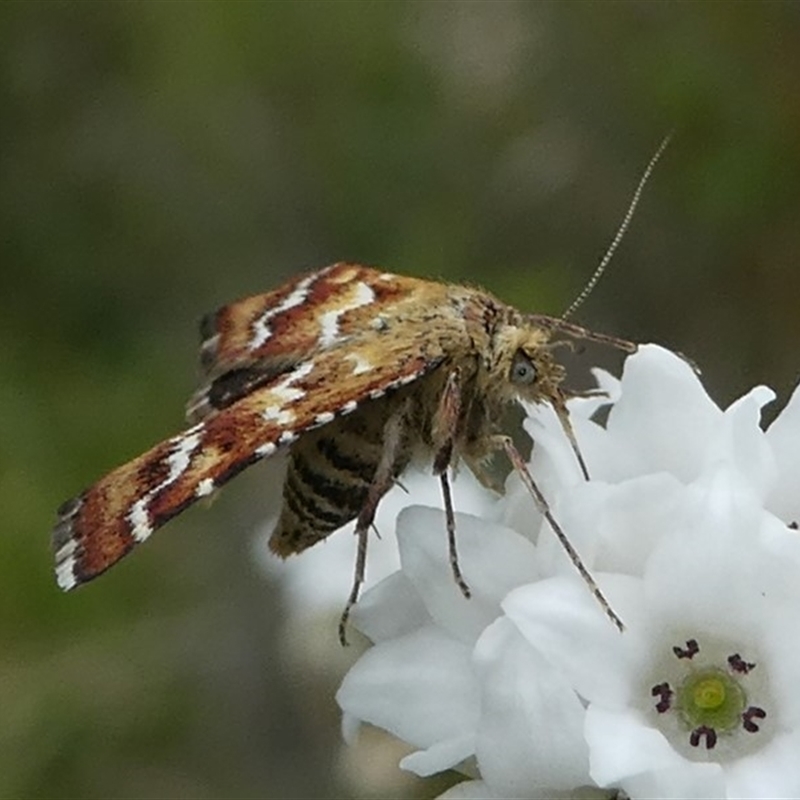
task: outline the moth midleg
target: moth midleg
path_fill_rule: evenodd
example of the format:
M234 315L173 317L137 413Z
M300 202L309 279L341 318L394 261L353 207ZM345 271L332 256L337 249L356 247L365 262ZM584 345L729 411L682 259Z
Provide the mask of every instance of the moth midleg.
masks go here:
M356 521L357 552L352 587L339 623L339 640L343 647L347 645L346 626L351 610L357 601L365 578L368 535L373 523L380 500L395 483L395 472L403 447L404 429L408 408L408 399L392 412L384 426L383 433L383 451L368 490L366 499Z
M432 428L432 436L434 448L433 471L438 475L443 473L451 463L455 439L462 406L460 380L460 372L459 368L454 368L448 375L434 416Z
M437 408L433 426L433 438L435 446L433 465L434 474L439 475L442 491L445 512L449 560L455 582L465 597L470 598L471 592L461 573L457 554L455 517L451 490L447 472L452 460L455 440L462 409L460 379L460 370L456 367L448 376Z
M502 435L491 436L491 441L494 446L505 451L513 467L519 475L524 485L532 497L539 511L545 518L580 575L601 606L608 617L620 631L624 631L624 625L620 617L616 614L560 525L554 517L544 496L531 475L524 460L510 437Z
M459 564L456 543L456 529L454 511L449 481L446 470L439 474L445 508L446 526L448 541L448 549L449 561L453 575L455 581L464 596L469 599L471 595L471 591L463 577Z

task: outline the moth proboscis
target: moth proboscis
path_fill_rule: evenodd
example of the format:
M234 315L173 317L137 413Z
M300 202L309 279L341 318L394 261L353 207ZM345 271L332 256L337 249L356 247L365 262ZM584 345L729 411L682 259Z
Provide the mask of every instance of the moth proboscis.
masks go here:
M57 583L69 591L104 572L176 514L215 491L243 469L281 450L289 452L281 511L268 547L282 558L303 551L354 519L358 546L353 584L340 624L340 639L345 643L345 624L364 580L368 534L380 500L419 452L427 453L442 484L449 554L454 578L467 597L470 589L458 566L454 513L448 473L457 460L466 464L484 485L498 489L485 465L496 450L504 451L583 577L615 625L623 626L569 543L501 423L508 406L521 401L552 404L587 479L588 475L569 421L563 368L554 357L555 333L602 342L632 353L635 344L591 331L559 318L521 312L482 290L402 276L351 263L338 263L291 280L272 292L244 298L209 315L201 322L201 387L190 400L187 413L191 426L114 470L61 507L53 534ZM666 141L646 170L622 227L626 227L642 186ZM607 262L606 257L589 283L595 282Z

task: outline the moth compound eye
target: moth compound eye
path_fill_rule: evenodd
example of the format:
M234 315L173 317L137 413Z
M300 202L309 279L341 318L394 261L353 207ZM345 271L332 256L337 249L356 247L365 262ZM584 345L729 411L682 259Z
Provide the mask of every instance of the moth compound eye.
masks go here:
M520 349L515 355L511 368L510 375L510 379L512 383L524 385L530 385L537 379L537 370L530 358Z

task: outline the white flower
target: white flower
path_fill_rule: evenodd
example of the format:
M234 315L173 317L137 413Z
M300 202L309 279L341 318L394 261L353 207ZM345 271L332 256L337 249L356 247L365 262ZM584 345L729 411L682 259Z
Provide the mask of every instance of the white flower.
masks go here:
M453 788L446 798L606 796L620 788L632 797L800 797L800 697L794 686L800 663L800 481L800 391L765 434L759 427L761 407L773 398L769 389L757 388L723 412L709 398L687 363L650 345L628 359L621 382L599 372L598 381L610 398L573 401L571 421L593 480L584 481L553 412L535 408L527 426L536 443L531 468L557 518L627 627L620 635L587 590L515 477L492 515L499 523L458 515L459 560L474 597L464 600L450 574L441 512L420 508L404 509L397 522L401 569L366 594L353 615L354 622L376 644L353 666L338 694L349 736L362 720L384 728L419 749L400 764L422 775L454 767L475 779ZM604 427L589 417L608 401L614 401Z

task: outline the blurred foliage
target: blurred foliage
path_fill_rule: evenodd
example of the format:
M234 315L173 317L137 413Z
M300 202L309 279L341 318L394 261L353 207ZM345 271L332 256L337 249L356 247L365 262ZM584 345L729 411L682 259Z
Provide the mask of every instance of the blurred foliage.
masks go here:
M715 398L725 404L756 382L767 382L785 397L798 377L800 210L800 6L796 3L510 2L32 3L0 4L0 503L3 509L0 689L0 797L365 797L376 787L342 766L333 690L346 662L331 638L330 670L307 673L282 652L280 593L258 573L250 553L252 527L268 511L262 474L253 469L208 512L192 511L108 579L66 598L53 587L48 537L56 506L112 466L178 429L193 380L196 321L203 313L239 295L265 290L294 272L347 258L414 274L480 283L522 308L557 313L577 294L617 227L642 168L667 130L677 131L608 275L579 315L582 322L632 339L662 342L696 359ZM395 793L439 791L439 783L411 788L396 776ZM606 354L576 360L578 373Z

